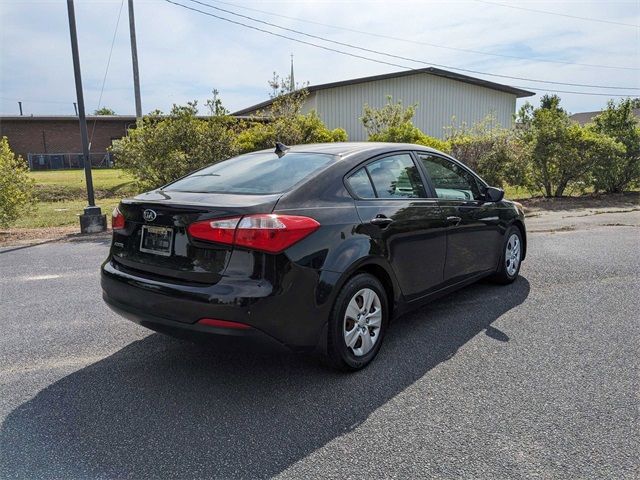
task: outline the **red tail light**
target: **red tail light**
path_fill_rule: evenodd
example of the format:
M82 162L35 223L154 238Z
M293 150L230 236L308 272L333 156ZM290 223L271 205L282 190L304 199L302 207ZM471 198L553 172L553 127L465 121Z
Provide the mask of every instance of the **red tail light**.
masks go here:
M112 229L115 230L120 230L125 228L125 217L120 211L118 207L115 207L112 213Z
M241 330L246 330L251 328L250 326L242 323L231 321L215 319L207 318L202 318L197 323L202 325L220 328L236 329Z
M300 216L269 214L258 214L231 218L219 220L209 220L194 223L188 226L188 231L194 238L226 244L239 246L271 253L278 253L286 249L307 236L319 228L320 224L314 219Z

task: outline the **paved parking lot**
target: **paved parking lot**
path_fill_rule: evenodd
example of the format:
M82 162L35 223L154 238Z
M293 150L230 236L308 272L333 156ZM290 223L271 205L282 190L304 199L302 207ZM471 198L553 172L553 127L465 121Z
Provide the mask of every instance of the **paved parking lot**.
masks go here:
M329 371L312 360L281 351L251 351L234 344L194 345L147 331L111 313L101 302L98 269L107 252L107 240L51 243L25 248L0 250L0 478L259 478L275 476L294 478L464 477L469 478L638 478L639 434L640 228L624 226L593 226L573 231L532 233L521 279L507 288L478 283L393 323L378 359L366 370L350 375Z

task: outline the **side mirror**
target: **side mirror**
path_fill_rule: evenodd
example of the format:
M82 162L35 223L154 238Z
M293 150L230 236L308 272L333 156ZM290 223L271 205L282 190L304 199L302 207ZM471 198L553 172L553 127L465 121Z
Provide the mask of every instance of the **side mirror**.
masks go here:
M504 190L494 187L487 187L486 191L485 192L485 200L488 202L500 202L504 197Z

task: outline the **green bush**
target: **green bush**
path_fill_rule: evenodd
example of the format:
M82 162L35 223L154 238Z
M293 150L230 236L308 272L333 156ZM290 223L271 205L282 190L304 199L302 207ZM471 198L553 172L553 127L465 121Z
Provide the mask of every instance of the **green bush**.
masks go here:
M239 150L244 153L274 147L276 140L287 145L293 145L315 143L348 141L346 131L339 129L329 130L314 111L304 115L299 114L289 118L274 118L267 121L255 121L246 123L247 127L239 132L237 138Z
M343 129L328 130L315 111L305 114L301 113L304 102L308 94L307 90L303 88L295 91L280 90L273 99L273 102L267 111L260 112L253 121L245 123L237 138L241 153L274 147L276 141L289 145L329 142L347 141L348 136Z
M168 116L156 111L145 117L122 139L114 141L112 148L117 166L130 173L137 181L138 186L143 189L157 188L202 167L227 159L237 154L274 147L276 140L288 145L324 142L347 141L347 133L341 129L328 130L315 112L301 114L303 103L308 93L304 88L290 92L281 87L276 93L270 109L251 120L240 122L229 116L218 96L218 92L214 90L212 99L205 102L211 116L198 118L196 101L180 107L175 104Z
M436 149L447 153L451 149L448 143L439 139L424 134L421 130L410 123L406 123L396 126L391 126L384 131L379 133L369 134L368 141L383 142L418 144Z
M391 95L386 96L387 103L382 107L377 109L372 107L367 104L363 105L363 114L361 121L369 136L373 136L383 134L390 129L408 125L413 126L412 121L417 107L416 103L405 108L401 101L393 103Z
M617 104L612 101L608 102L607 107L603 112L594 118L594 123L590 128L595 132L609 137L623 146L625 151L614 155L603 153L597 160L593 170L593 185L596 191L602 190L608 192L622 192L632 186L637 186L640 182L640 123L633 113L633 108L637 108L638 99L624 99Z
M553 196L561 197L569 186L577 186L583 188L591 181L596 164L600 158L616 158L623 152L621 144L608 136L594 132L590 128L571 123L567 114L559 105L561 99L554 95L542 97L540 108L534 108L528 103L522 107L518 115L518 126L516 130L525 145L524 165L528 169L523 182L531 191L541 190L547 198Z
M369 141L419 144L440 150L445 152L449 150L449 145L443 141L425 134L418 128L413 125L412 120L415 114L417 105L412 105L405 108L401 102L392 103L392 96L387 96L387 103L382 107L378 109L371 107L366 103L363 108L363 114L361 121L364 127L367 132Z
M114 154L116 165L135 177L140 188L147 189L157 188L202 167L228 158L238 153L238 147L234 130L234 121L225 115L213 116L206 119L197 117L196 102L181 106L174 106L169 116L164 116L159 112L155 112L143 118L138 124L136 128L129 131L127 136L114 142L111 150Z
M497 124L493 115L488 116L468 129L465 124L461 127L450 127L447 139L450 154L455 158L461 161L477 172L485 181L494 186L504 187L506 183L517 185L524 182L525 170L522 163L522 158L524 146L512 130L504 129Z
M577 124L573 124L567 129L566 140L562 154L565 160L564 164L568 164L572 167L568 170L561 170L557 173L559 178L556 188L555 196L562 196L570 182L583 182L581 188L593 183L593 176L597 163L603 158L613 159L622 156L625 150L623 145L609 137L590 130Z
M29 213L33 207L35 202L33 194L34 182L29 176L27 166L21 157L17 157L11 150L6 136L0 139L0 227L4 228L8 227L23 215Z

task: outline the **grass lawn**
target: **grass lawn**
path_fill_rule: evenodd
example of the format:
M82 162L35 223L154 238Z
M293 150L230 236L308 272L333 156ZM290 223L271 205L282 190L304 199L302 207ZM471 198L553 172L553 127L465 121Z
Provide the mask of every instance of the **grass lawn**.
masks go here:
M55 170L51 171L42 171L30 172L30 176L35 179L38 185L56 185L65 186L73 188L85 188L85 175L84 170ZM130 184L134 179L121 169L92 169L92 176L95 189L111 189L126 184Z
M33 212L17 221L12 227L19 228L37 228L70 226L79 225L78 215L82 213L87 204L84 170L57 170L54 171L30 172L30 176L36 180L36 194L38 201ZM117 169L93 169L92 174L97 204L107 216L110 222L111 212L123 197L135 195L136 191L133 178L121 170Z
M525 188L521 187L514 187L507 184L504 189L505 191L505 198L511 200L518 200L531 198L533 196L530 191Z
M39 200L45 202L68 200L80 200L86 198L86 186L84 170L59 170L55 171L30 172L30 176L36 180L36 195ZM97 199L128 196L136 193L133 178L121 170L117 169L93 169L92 174L95 192Z
M44 185L50 185L54 184L72 187L84 187L84 170L49 170L42 172L30 172L31 177L35 179L37 184ZM133 181L133 177L118 168L95 168L91 170L94 186L102 188L111 188L121 184Z
M56 202L38 202L34 211L30 214L18 220L13 226L16 228L38 228L51 227L70 226L79 225L78 215L82 213L87 204L87 200L67 200ZM96 204L102 208L102 212L107 214L108 222L110 225L111 213L118 204L121 198L109 198L96 201Z

